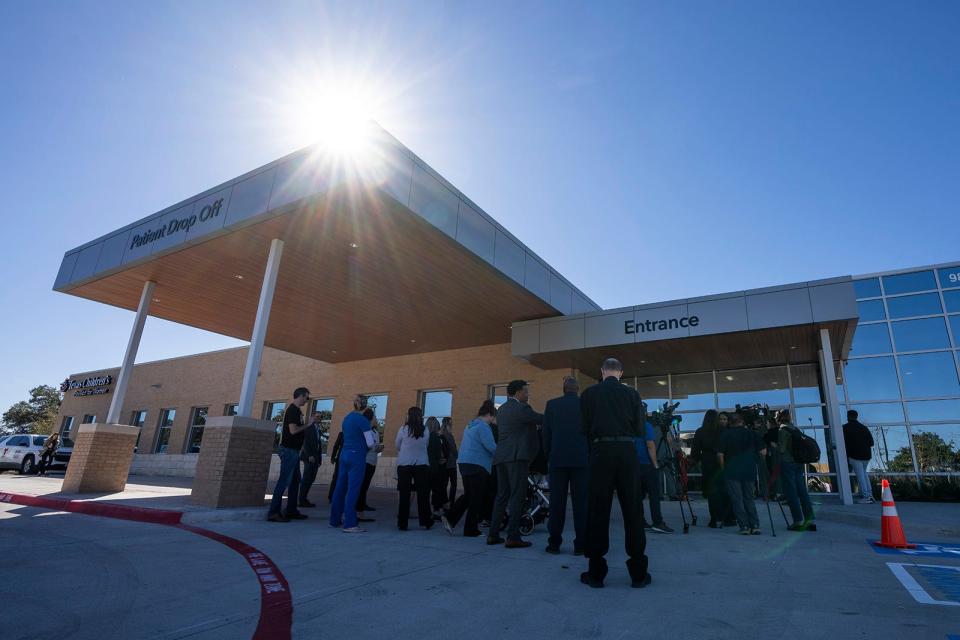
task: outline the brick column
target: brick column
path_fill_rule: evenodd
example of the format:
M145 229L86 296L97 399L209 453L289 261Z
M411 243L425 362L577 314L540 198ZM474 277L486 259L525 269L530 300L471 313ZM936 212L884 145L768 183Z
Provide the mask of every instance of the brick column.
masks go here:
M192 488L191 501L197 504L217 508L264 505L276 425L272 422L239 416L208 417L204 430Z
M80 425L71 457L61 489L62 493L111 493L124 491L133 458L139 427L98 423Z

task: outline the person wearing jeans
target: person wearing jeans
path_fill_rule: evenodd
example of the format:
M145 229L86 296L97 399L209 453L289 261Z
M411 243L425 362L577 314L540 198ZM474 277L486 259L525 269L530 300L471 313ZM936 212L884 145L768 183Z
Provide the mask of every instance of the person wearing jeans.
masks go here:
M814 514L803 471L803 464L795 462L792 453L793 432L798 429L790 424L788 411L782 411L778 417L780 424L778 447L780 455L782 483L793 521L787 528L792 531L816 531L817 527L813 522Z
M368 450L376 447L376 440L371 427L372 417L366 417L362 412L367 409L368 398L363 395L356 395L353 402L354 410L344 418L341 430L344 436L340 460L340 469L331 507L329 525L338 529L342 525L344 533L356 533L365 531L358 526L357 503L363 481Z
M857 502L864 504L874 503L875 501L872 495L872 489L867 472L867 467L872 456L873 438L869 429L858 420L858 412L850 409L847 413L848 422L843 425L843 434L849 463L856 475L858 482L858 491Z
M741 535L760 535L759 518L756 509L754 491L758 457L765 455L765 446L761 437L755 432L746 428L743 416L739 413L734 413L732 420L732 426L724 431L720 439L717 456L731 504L739 525Z
M294 390L293 401L285 411L281 428L281 440L277 451L281 464L280 474L276 483L267 518L270 522L287 522L292 519L300 520L308 517L298 511L300 480L300 453L303 443L306 426L301 408L310 400L310 393L308 389L301 387ZM283 495L286 491L288 495L286 512L282 513Z

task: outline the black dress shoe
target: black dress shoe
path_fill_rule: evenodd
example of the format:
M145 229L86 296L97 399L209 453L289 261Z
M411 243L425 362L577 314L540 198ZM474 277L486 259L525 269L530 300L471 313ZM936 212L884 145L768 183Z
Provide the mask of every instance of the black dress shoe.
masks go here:
M553 554L555 555L560 553L560 549L559 546L553 545L548 545L545 550L548 553Z
M291 520L303 520L308 519L307 515L297 512L295 513L286 513L286 517Z
M367 523L371 522L375 522L375 518L359 517L358 515L358 522L363 522Z
M653 580L648 572L642 579L638 580L632 580L631 584L632 588L643 588L650 585Z
M364 505L362 509L358 510L365 511L376 511L376 508L373 507L369 505Z
M603 588L604 586L603 581L592 577L589 571L580 574L580 582L589 586L592 588Z
M272 513L268 515L267 520L271 522L289 522L289 518L280 513Z
M303 500L298 503L298 507L307 508L312 508L316 506L315 504L307 500Z

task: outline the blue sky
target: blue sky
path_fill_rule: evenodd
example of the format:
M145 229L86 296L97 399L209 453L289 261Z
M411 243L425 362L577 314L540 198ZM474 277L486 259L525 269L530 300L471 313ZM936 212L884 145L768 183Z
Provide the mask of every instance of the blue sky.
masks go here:
M2 285L0 411L40 383L56 384L69 373L119 364L133 314L50 291L64 251L305 145L283 117L286 99L330 74L352 78L379 97L376 118L388 129L602 306L609 307L960 259L957 230L960 170L960 4L947 2L444 3L204 3L0 3L0 157L5 270ZM144 361L243 343L150 318L138 360Z

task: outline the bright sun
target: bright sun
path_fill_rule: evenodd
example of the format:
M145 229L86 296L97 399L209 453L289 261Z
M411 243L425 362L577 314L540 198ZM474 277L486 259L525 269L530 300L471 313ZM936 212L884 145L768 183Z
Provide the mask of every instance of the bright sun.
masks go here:
M371 94L346 85L329 84L315 89L302 89L292 96L288 103L288 112L285 117L292 134L300 141L310 144L317 144L336 155L355 155L362 152L369 141L369 133L376 103L375 97Z

